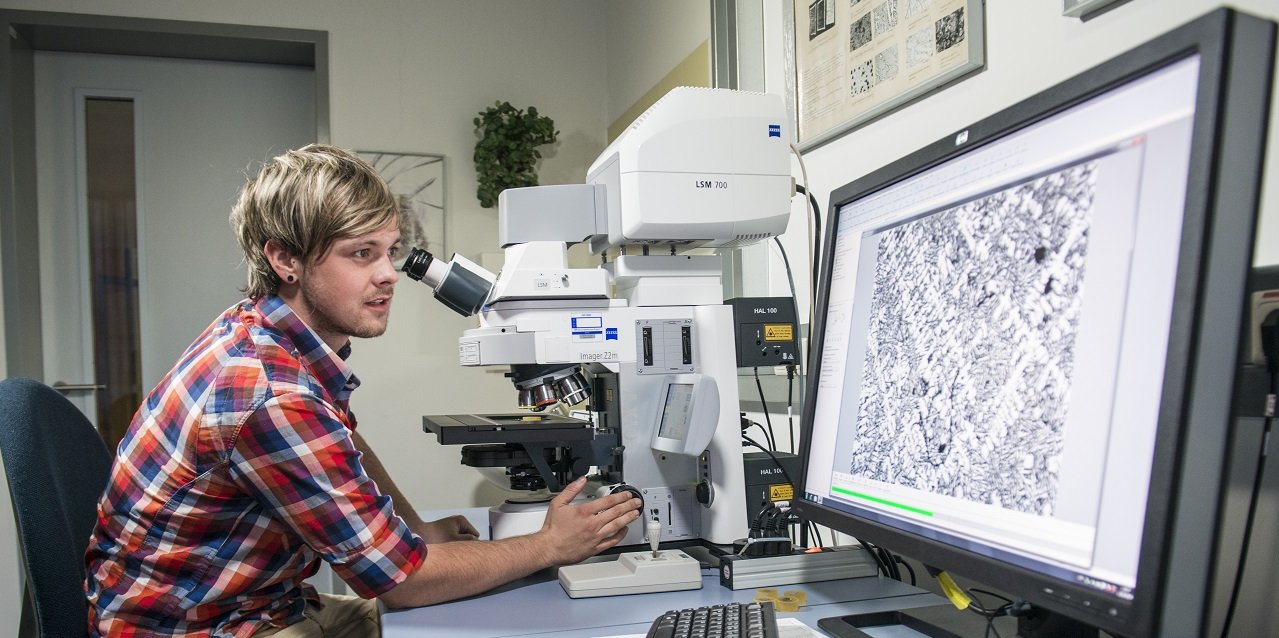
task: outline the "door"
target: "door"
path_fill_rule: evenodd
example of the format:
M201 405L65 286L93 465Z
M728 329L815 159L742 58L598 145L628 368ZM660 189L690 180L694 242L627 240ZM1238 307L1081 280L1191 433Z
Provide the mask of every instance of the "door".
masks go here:
M316 139L314 71L306 67L57 52L35 53L37 165L45 383L70 385L65 393L92 419L113 449L141 399L211 320L241 297L245 276L241 253L227 221L241 184L268 158Z

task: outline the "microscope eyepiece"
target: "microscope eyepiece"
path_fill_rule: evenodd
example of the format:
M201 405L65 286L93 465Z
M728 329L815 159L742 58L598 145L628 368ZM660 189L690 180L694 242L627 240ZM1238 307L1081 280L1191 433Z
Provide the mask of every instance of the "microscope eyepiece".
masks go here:
M423 248L411 248L401 269L412 279L422 282L434 290L434 297L463 316L473 316L481 309L493 287L496 276L479 266L454 253L452 261L439 260Z
M411 279L420 281L426 273L430 265L434 258L432 254L426 250L421 248L412 248L405 260L402 269Z

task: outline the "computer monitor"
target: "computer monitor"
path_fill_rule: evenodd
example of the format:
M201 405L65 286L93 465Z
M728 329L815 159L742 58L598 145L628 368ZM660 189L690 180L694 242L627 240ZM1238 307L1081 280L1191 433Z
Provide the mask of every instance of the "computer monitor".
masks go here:
M1205 627L1232 394L1257 215L1274 55L1274 24L1222 8L837 189L832 195L814 318L813 353L804 405L800 514L811 520L1015 595L1041 610L1119 635L1158 635Z

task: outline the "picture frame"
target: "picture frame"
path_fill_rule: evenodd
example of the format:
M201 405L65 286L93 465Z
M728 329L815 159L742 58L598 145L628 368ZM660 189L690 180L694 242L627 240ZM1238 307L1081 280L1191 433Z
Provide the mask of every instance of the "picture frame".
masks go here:
M421 248L444 259L448 258L446 235L446 228L445 156L437 154L378 151L355 151L359 156L371 164L388 183L400 206L401 253L406 255L412 248Z
M802 151L818 146L930 94L985 67L985 21L983 0L791 0L788 35L793 38L793 70L797 145Z

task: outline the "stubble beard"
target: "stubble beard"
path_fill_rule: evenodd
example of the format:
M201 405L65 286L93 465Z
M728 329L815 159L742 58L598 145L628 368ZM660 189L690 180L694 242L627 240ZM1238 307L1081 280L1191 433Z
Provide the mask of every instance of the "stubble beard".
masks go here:
M313 330L322 334L338 334L351 337L366 338L378 337L385 333L389 321L371 321L362 323L357 320L353 321L345 321L329 312L329 306L323 300L328 296L322 287L314 287L305 281L300 288L303 301L311 311L311 320L315 325L310 326Z

